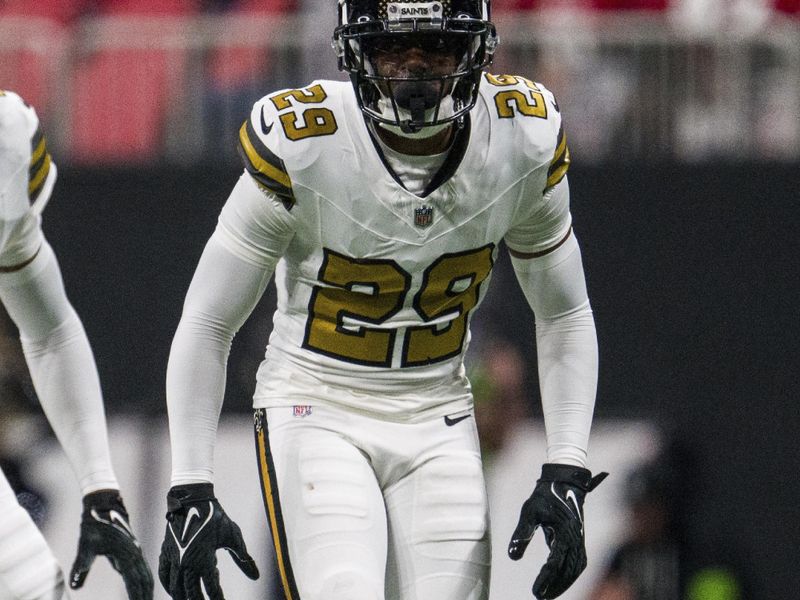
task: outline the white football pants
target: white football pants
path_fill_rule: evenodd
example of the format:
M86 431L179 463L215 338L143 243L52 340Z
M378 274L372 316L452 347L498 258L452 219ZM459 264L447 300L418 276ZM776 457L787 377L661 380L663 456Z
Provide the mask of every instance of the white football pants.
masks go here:
M262 486L286 600L487 600L489 587L490 547L487 499L475 422L471 415L448 426L442 417L415 424L389 422L326 406L314 406L309 414L301 408L273 408L256 410L255 427Z
M65 591L63 574L44 538L24 508L20 506L12 489L4 475L0 471L0 552L0 600L60 600L68 598Z

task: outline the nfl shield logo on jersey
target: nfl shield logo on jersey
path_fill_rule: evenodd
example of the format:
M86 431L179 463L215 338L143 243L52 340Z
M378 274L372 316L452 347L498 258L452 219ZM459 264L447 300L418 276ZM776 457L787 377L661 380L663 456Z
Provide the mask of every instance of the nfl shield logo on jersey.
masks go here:
M293 416L302 418L308 416L312 414L312 406L306 405L293 405Z
M429 226L432 222L433 208L423 205L422 207L414 209L414 222L416 226L421 227L425 227Z

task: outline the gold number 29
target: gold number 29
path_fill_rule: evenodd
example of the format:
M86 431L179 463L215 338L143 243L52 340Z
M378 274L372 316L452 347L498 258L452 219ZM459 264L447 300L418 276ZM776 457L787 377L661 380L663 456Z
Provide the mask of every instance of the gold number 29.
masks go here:
M315 286L309 304L310 308L303 345L307 349L348 362L379 367L391 367L397 329L383 326L387 320L401 310L412 280L411 276L394 261L386 260L354 259L326 249L318 278L322 285ZM426 325L409 328L404 332L401 367L418 366L445 360L458 355L462 350L467 328L468 313L478 304L480 285L491 274L493 244L476 249L442 256L424 270L422 286L413 299L413 307Z

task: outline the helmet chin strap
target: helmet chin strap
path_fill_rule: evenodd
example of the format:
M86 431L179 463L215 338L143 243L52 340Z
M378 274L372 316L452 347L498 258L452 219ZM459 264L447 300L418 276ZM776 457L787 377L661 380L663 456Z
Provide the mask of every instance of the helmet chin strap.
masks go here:
M407 127L380 122L380 126L396 135L411 139L425 139L433 136L449 127L453 122L447 122L434 125L423 126L413 132ZM397 108L397 116L395 112L391 100L381 94L378 104L378 109L381 115L388 120L395 120L396 115L402 123L412 120L412 111L399 106ZM439 109L439 118L448 118L454 114L453 101L452 96L446 95L442 99ZM435 107L423 111L424 120L434 119Z

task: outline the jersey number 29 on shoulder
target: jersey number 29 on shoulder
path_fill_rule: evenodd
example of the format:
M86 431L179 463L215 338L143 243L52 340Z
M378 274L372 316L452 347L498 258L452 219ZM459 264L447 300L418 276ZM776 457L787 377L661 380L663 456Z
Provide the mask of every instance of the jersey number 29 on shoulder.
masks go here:
M524 84L526 89L525 93L517 89L508 89L497 92L494 97L495 105L499 118L512 118L518 113L524 116L530 116L547 119L548 114L544 96L538 86L533 82L523 77L510 75L493 75L486 72L485 77L489 83L498 87L518 86L518 84Z
M333 111L324 107L309 107L300 112L293 110L281 113L279 117L285 134L288 139L294 141L311 137L315 137L333 134L337 131L338 127ZM276 109L281 110L292 108L295 102L302 104L319 104L326 99L327 95L321 85L318 84L307 88L290 90L273 95L270 98Z

